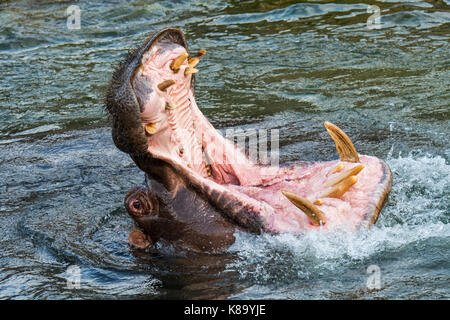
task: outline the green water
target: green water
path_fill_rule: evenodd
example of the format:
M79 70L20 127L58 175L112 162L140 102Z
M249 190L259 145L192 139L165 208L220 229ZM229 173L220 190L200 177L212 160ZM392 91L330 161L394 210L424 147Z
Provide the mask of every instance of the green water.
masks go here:
M399 299L448 299L450 295L449 233L450 127L450 1L440 1L166 1L30 1L4 1L0 5L0 125L0 298L182 298ZM123 207L123 197L129 188L143 182L143 175L126 155L117 150L111 140L103 99L114 66L124 58L128 48L139 46L149 33L167 27L180 27L185 33L191 50L207 49L208 53L201 61L196 79L196 95L199 106L216 128L251 128L280 129L280 161L336 159L337 153L322 124L326 120L337 124L349 134L360 153L378 156L390 165L394 175L393 190L379 220L373 228L352 233L311 233L299 238L290 235L270 236L237 235L238 240L226 254L220 256L183 254L164 250L146 253L131 249L126 242L132 224ZM381 289L369 290L366 285L369 265L377 265L381 272ZM66 11L70 5L79 5L81 26L78 30L68 30ZM69 289L66 280L71 264L80 267L80 289ZM380 29L368 29L369 4L380 7Z

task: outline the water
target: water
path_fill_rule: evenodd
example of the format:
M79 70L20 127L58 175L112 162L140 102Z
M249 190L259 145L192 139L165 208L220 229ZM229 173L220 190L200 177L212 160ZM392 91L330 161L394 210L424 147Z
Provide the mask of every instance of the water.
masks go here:
M449 231L450 170L449 127L450 57L449 53L450 1L345 1L333 2L266 1L100 1L95 4L85 1L49 1L7 1L0 4L0 228L0 297L26 299L87 298L196 298L369 299L446 299L450 298ZM171 26L180 27L186 34L191 50L206 49L209 54L200 62L196 88L198 104L216 128L263 128L280 130L281 160L331 160L337 157L333 144L321 123L326 120L336 123L350 135L360 153L374 155L386 160L394 173L394 183L390 197L374 228L351 233L344 230L324 233L313 232L300 237L238 234L236 243L223 255L195 255L164 250L145 253L128 247L127 236L132 224L123 207L123 197L129 188L143 181L143 175L129 158L115 148L111 140L103 99L114 65L123 59L127 49L140 44L149 32ZM81 30L68 30L66 24L66 8L73 3L81 7ZM377 4L381 10L381 29L367 29L368 4ZM372 264L380 267L381 289L367 289L368 269ZM68 289L68 266L79 266L81 278L79 289Z

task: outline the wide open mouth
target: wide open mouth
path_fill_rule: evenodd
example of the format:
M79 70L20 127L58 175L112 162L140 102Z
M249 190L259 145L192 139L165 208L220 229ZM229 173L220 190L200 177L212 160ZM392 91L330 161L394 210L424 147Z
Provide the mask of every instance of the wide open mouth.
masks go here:
M358 155L349 138L337 127L329 123L324 123L336 145L342 161L321 162L284 168L260 166L251 162L240 149L217 132L201 112L196 103L192 84L197 65L207 51L201 50L194 54L189 53L182 32L176 29L167 29L158 33L148 41L135 59L135 66L129 81L139 107L129 112L138 112L139 122L134 134L145 138L147 151L152 157L166 162L180 175L189 180L192 187L207 198L227 216L245 227L250 219L243 218L249 211L262 225L262 229L274 232L293 232L321 226L327 228L339 225L357 226L375 222L391 186L391 174L387 165L377 158Z

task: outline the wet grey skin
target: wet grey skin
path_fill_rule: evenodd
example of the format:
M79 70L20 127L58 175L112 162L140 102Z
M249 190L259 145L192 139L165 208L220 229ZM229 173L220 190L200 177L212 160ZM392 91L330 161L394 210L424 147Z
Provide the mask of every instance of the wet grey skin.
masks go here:
M169 28L150 35L143 45L130 53L123 63L114 72L106 98L106 106L112 121L112 137L115 144L121 151L128 153L136 164L146 175L146 183L129 191L124 200L125 207L135 222L136 228L129 235L130 243L139 248L146 248L162 240L178 248L195 251L222 252L236 241L234 235L237 230L260 234L264 232L277 233L267 222L267 214L264 206L254 206L252 201L235 194L232 189L223 188L214 181L208 183L170 159L159 159L149 152L148 133L142 123L141 114L144 110L144 98L152 92L154 85L150 78L136 80L139 68L145 54L157 43L165 50L177 45L184 47L188 51L187 43L182 32L177 29ZM367 225L375 223L390 190L392 181L392 175L388 166L380 160L383 176L380 181L377 196L378 202L373 203L368 209L363 221ZM359 162L356 151L347 136L343 133L346 138L355 158L350 162ZM285 194L292 203L307 201L300 197ZM313 203L308 203L307 207L312 208L309 217L318 211ZM190 85L193 91L194 79L192 74ZM337 148L342 159L345 152ZM339 144L345 140L341 135ZM333 124L326 124L327 129ZM238 184L234 181L230 184Z

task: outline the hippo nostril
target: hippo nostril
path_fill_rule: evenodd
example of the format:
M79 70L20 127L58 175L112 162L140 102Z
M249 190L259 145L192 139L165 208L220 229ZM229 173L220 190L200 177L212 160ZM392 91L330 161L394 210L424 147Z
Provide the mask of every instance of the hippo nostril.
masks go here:
M141 204L140 200L135 200L133 203L133 207L138 210L142 209L141 208Z

